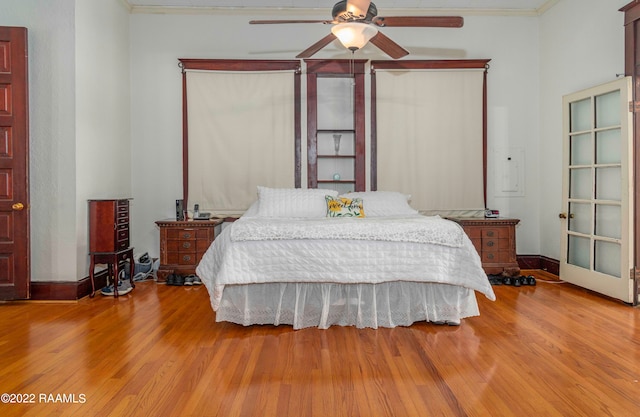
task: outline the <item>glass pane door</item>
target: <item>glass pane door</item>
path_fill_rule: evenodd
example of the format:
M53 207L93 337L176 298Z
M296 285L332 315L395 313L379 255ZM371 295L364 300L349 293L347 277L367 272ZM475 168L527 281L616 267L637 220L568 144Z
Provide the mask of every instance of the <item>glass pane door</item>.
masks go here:
M624 79L569 95L564 97L564 148L563 213L559 216L563 219L562 252L560 273L562 279L622 300L630 302L632 295L630 269L632 265L632 243L630 239L631 209L630 191L632 186L630 125L631 120L628 116L628 94L631 79Z

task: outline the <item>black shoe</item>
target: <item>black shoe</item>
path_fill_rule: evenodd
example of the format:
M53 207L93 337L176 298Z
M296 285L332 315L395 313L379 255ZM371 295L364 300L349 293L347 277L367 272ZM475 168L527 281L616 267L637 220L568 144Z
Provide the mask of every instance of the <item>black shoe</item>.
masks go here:
M517 278L520 280L521 285L525 286L528 285L528 281L527 277L523 276L521 276Z
M168 285L172 286L175 285L175 275L172 273L167 276L165 284Z
M519 277L515 277L513 281L513 285L516 287L520 287L522 283L521 284L521 279Z
M536 281L535 277L530 275L526 278L527 280L528 285L534 286L536 285Z
M503 284L506 285L513 285L513 282L511 277L506 277L504 278L503 279Z
M175 274L174 285L177 286L182 286L185 284L185 280L183 276L178 274Z
M501 277L494 275L488 275L488 278L491 285L502 285L503 281Z

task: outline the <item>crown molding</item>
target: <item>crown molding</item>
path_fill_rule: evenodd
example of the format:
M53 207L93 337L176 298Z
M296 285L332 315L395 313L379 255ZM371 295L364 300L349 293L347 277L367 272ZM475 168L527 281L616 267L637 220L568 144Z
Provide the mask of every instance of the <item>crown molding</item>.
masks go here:
M130 13L132 13L133 6L127 1L129 0L120 0L120 1L128 11Z
M544 3L537 9L538 15L542 15L543 14L557 4L561 0L548 0Z
M131 14L158 14L207 15L271 15L278 14L285 18L290 15L298 17L303 16L311 16L322 19L327 14L327 8L299 8L235 7L206 7L202 6L180 7L154 6L133 6L126 0L121 0L125 5ZM388 16L399 15L450 15L473 16L540 16L557 4L561 0L548 0L536 9L516 9L512 8L492 9L457 8L420 9L412 8L392 9L394 13L384 14Z

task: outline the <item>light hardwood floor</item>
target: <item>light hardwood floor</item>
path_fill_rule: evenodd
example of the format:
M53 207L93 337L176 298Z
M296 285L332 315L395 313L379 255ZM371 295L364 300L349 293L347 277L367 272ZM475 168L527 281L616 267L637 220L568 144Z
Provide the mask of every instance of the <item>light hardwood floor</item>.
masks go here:
M34 400L31 404L0 403L0 415L5 416L313 416L629 416L640 415L640 310L593 294L568 284L541 282L535 287L494 286L498 300L492 303L479 294L481 316L464 320L459 328L422 323L391 329L360 329L334 326L327 330L309 329L294 331L288 326L242 326L216 322L205 287L169 287L151 282L141 282L131 294L117 299L98 296L71 303L0 303L0 393L17 394L11 399Z

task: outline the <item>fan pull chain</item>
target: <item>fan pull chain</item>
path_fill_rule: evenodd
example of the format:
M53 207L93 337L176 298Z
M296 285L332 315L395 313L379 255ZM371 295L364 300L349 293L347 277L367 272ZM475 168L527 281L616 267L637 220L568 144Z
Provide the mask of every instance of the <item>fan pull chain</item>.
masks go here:
M352 49L351 52L352 53L350 58L349 65L350 65L349 69L352 79L352 86L355 86L355 71L354 58L355 50Z
M351 85L352 88L350 93L351 99L351 108L352 114L356 115L354 111L355 107L355 88L356 84L355 79L355 68L354 59L355 49L351 49L351 56L349 62L349 70L351 77L352 80Z

